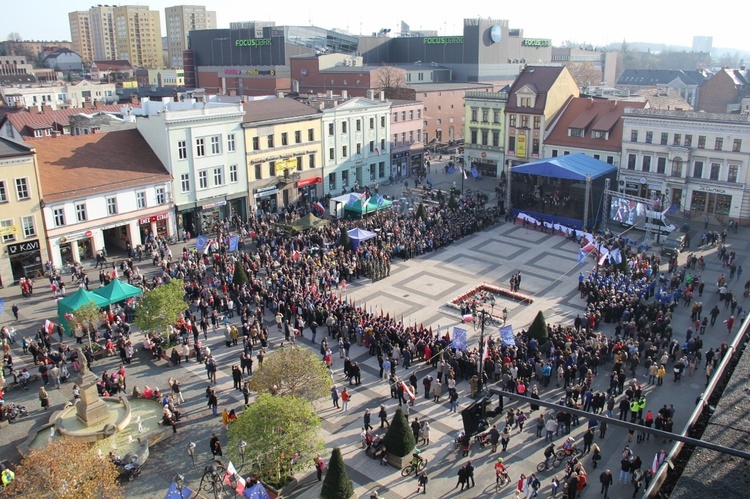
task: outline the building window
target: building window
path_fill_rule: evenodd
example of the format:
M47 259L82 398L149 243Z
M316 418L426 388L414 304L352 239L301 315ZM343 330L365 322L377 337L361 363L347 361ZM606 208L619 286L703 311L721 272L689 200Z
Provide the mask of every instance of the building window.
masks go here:
M255 164L254 167L254 176L255 180L260 180L262 177L262 168L261 164Z
M186 141L178 141L177 145L178 151L178 158L179 160L183 160L187 159L187 146Z
M405 121L406 119L406 111L402 111L401 113L401 117L402 121Z
M301 132L302 131L298 130L294 132L295 134L295 142L296 144L300 144L302 141L302 137Z
M156 195L156 203L157 205L161 205L166 203L166 191L164 187L156 187L155 191Z
M345 121L341 123L342 134L343 133L347 133L347 122Z
M650 172L651 158L651 156L643 156L642 159L642 171L645 172Z
M489 135L487 130L482 130L481 132L482 142L481 140L481 145L489 145L489 143L488 139Z
M608 132L604 131L593 131L592 134L592 138L597 139L602 139L606 140L608 135Z
M493 124L499 124L500 122L500 110L496 110L498 109L494 110L493 111Z
M470 133L470 143L473 144L477 144L478 133L477 130L471 130Z
M329 186L329 190L335 190L336 188L336 174L337 173L333 172L329 174L328 179Z
M681 134L674 134L673 141L673 145L676 146L680 146L681 142Z
M334 135L334 125L333 123L329 123L328 128L328 135Z
M107 211L108 215L116 215L117 213L117 201L115 197L109 197L106 199Z
M269 148L273 148L274 146L274 135L272 134L268 135L267 136L267 147Z
M342 145L342 157L344 158L348 157L348 148L345 144L343 147Z
M315 168L315 154L309 154L308 157L309 168Z
M34 216L23 216L21 220L24 233L24 237L27 238L36 236L35 224L34 221Z
M136 192L137 209L141 209L146 208L146 195L144 191L138 191L140 192Z
M314 130L313 128L309 128L308 131L308 141L314 141Z
M684 145L686 147L692 147L692 135L687 134L686 136L685 134Z
M471 108L471 118L470 118L472 122L477 122L478 118L478 109L476 108Z
M513 114L511 114L509 118L509 126L513 128L517 127L516 126L517 120L517 115Z
M252 148L255 152L256 151L260 150L259 137L253 137L252 140Z
M229 170L229 182L232 183L237 183L238 181L238 165L234 164L236 165L230 165Z
M6 188L5 181L0 181L0 203L3 203L8 202L7 192Z
M658 157L657 160L657 173L661 174L665 174L666 168L666 164L667 158L665 157Z
M414 131L410 131L409 134L409 143L412 144L414 143Z
M10 233L12 234L2 235L2 240L4 243L7 242L11 242L16 240L16 238L15 234ZM4 220L0 221L0 227L12 227L14 224L12 219L7 219L9 220Z
M202 170L198 172L198 184L199 182L198 188L200 189L204 189L208 188L208 185L207 170Z
M409 113L409 119L412 120L414 119L414 110L410 110Z
M730 164L728 168L728 172L727 181L732 183L736 183L737 181L738 176L739 172L739 165L731 164Z
M511 135L508 139L507 149L510 153L514 155L515 153L515 143L516 137Z
M699 136L698 139L698 148L701 149L705 149L706 137L704 136Z
M275 165L275 161L271 161L270 163L269 161L269 177L273 177L276 176Z
M394 122L398 122L398 112L395 112L393 113L393 117L392 121Z
M569 131L569 136L574 137L583 137L584 133L583 129L574 128L570 128Z
M522 115L521 118L521 128L528 128L529 126L529 116L527 115Z
M674 177L682 177L683 162L681 158L674 158L672 161L672 171L671 175Z
M635 170L636 163L637 157L635 154L629 154L628 158L628 162L627 169L630 170Z
M356 154L361 154L361 145L362 144L358 143L356 145Z
M80 203L75 205L76 218L77 222L84 222L87 220L86 207L84 203Z
M203 138L197 138L196 141L196 155L197 157L201 157L205 156L205 142Z
M380 126L381 128L385 128L386 126L386 120L385 116L381 116L380 122Z
M218 167L213 169L213 173L214 183L215 186L219 186L224 184L223 171L223 167Z
M282 132L281 137L281 145L283 146L287 146L288 144L288 133L286 132Z
M534 116L533 125L534 129L540 129L541 127L541 117L539 116Z
M370 118L369 121L369 127L372 131L375 127L375 120L374 118Z
M296 164L296 170L298 171L302 171L303 169L303 161L301 156L297 156L296 158L295 156Z
M693 178L701 179L703 175L703 162L701 161L695 161L694 164Z
M552 149L551 154L552 157L557 157L558 155L558 150L556 149Z
M380 153L382 153L386 152L386 143L385 139L381 139L380 146Z
M718 136L715 140L715 144L714 149L719 151L722 150L723 146L723 138L719 137Z
M329 148L329 160L334 160L335 158L335 152L334 148Z
M660 140L660 144L663 145L667 145L668 143L669 134L666 132L662 132L661 135Z
M483 108L482 109L482 122L487 123L489 122L489 109Z
M614 157L612 156L607 156L607 158L606 162L609 164L613 165L614 163Z
M188 173L184 173L180 175L181 189L181 193L185 193L190 191L190 177Z
M356 131L361 131L361 120L357 119L355 123L356 123Z
M539 139L535 139L537 138L533 139L532 140L532 154L538 156L539 152L539 148L540 144Z
M638 130L632 130L631 133L631 137L630 141L633 142L638 142Z
M733 141L732 152L740 152L742 140L740 139L734 139Z
M235 136L234 134L228 134L227 137L227 151L230 152L235 152L236 149Z
M29 199L30 196L28 186L28 182L26 178L18 178L15 179L17 198L19 201L22 200Z
M647 131L646 133L646 137L645 142L649 144L653 142L653 132L651 131Z
M712 180L718 181L720 176L721 164L719 163L712 163L711 165L710 178Z
M56 208L54 209L53 210L53 215L54 223L55 227L61 227L65 225L65 217L63 208Z
M349 171L344 169L341 173L342 185L342 187L348 187L349 185Z

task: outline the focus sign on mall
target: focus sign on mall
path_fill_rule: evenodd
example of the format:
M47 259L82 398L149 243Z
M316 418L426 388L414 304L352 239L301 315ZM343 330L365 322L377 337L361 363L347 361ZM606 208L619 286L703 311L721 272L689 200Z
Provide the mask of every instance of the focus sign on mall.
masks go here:
M551 47L551 39L545 39L527 38L523 40L522 45L525 47Z
M424 38L424 44L463 44L463 37L459 36L455 36L453 37L428 37Z
M251 47L256 46L268 46L272 45L272 38L259 38L257 39L239 39L235 40L235 46L247 46Z

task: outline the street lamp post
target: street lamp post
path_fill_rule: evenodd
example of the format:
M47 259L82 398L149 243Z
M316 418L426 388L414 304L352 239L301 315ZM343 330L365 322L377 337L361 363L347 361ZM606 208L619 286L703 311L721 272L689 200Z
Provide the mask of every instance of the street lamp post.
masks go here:
M241 467L243 467L245 463L245 456L246 452L247 442L243 440L240 440L237 445L239 454L240 454L241 459L242 463L241 462Z
M191 458L192 463L194 468L195 468L195 460L194 462L196 444L194 442L190 442L187 447L187 450L188 454Z
M183 492L184 478L181 474L177 474L173 479L174 482L177 490L179 493L181 498L185 499L184 498Z
M475 314L474 326L475 330L479 329L480 333L479 365L479 377L477 385L477 392L480 393L483 391L484 360L485 348L486 348L484 338L485 325L490 316L488 312L482 309L478 309L474 303L474 316Z

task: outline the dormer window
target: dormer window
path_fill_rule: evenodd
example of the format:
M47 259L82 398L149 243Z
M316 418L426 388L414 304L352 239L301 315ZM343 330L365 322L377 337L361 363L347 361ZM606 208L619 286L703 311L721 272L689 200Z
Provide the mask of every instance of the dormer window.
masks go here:
M597 139L602 139L607 140L608 138L608 132L606 131L596 131L596 130L592 132L592 138Z
M574 137L583 137L584 135L584 130L579 128L569 128L569 136Z

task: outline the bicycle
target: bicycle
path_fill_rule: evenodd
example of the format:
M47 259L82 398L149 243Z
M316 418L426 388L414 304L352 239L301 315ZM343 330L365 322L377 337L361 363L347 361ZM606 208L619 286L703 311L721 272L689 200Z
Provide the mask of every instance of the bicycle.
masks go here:
M555 468L559 467L559 465L563 462L560 460L558 460L556 456L550 459L550 462L549 467L544 460L537 465L537 470L538 472L542 472Z
M556 460L563 461L567 458L574 457L572 456L580 457L583 453L582 449L576 448L571 449L566 451L565 449L561 449L556 452L555 457Z
M496 482L495 493L499 493L502 488L506 485L511 482L511 479L506 466L505 472L501 474L496 474Z
M425 469L428 461L422 458L416 467L413 463L411 463L404 467L401 472L402 476L407 477L414 471L416 475L417 474Z

